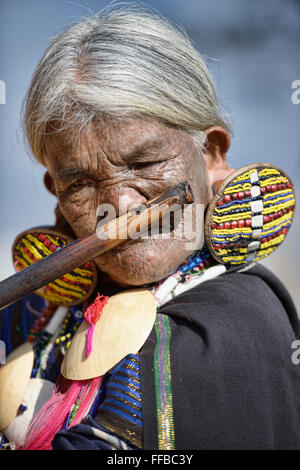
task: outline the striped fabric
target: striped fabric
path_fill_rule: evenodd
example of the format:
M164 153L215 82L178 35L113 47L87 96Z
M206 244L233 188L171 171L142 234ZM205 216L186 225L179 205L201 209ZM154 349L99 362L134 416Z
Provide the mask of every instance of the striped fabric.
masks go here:
M107 375L107 380L105 390L105 398L99 406L94 419L100 425L115 433L122 438L126 439L129 443L140 448L142 447L142 432L143 428L142 417L142 406L139 367L139 355L129 354Z
M171 378L170 348L171 330L169 319L167 315L158 314L155 324L156 340L156 345L154 353L154 366L155 388L156 397L157 419L158 443L158 448L164 450L175 450L175 435L173 413L173 404Z

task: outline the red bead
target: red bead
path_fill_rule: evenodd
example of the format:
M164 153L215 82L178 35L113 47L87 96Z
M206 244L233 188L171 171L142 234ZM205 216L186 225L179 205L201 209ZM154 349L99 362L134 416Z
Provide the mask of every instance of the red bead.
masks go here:
M265 215L263 218L263 223L268 223L270 220L268 215Z
M222 199L221 201L220 199L217 203L218 206L221 206L223 203Z
M282 190L282 184L278 184L277 188L278 190Z
M214 222L211 224L211 228L214 230L216 227L216 223Z
M265 194L266 192L266 187L261 187L261 194Z
M251 196L251 192L252 191L249 190L245 191L245 193L246 197L250 197Z
M233 200L237 200L238 198L238 194L236 193L232 194L231 196Z
M44 245L48 247L51 245L51 241L50 240L46 238L44 241Z
M46 239L46 235L44 234L39 234L38 238L39 238L40 241L44 241Z
M205 267L205 263L201 262L199 266L202 271Z
M230 222L225 222L224 227L226 229L230 229L231 227L231 226Z
M261 241L262 245L264 242L265 244L267 240L265 239L267 238L263 238Z
M284 235L286 235L288 231L288 229L286 228L284 228L281 230Z
M222 223L221 222L218 226L218 230L220 230L224 229L224 224Z
M246 227L251 227L252 223L251 219L246 219L245 222Z
M287 187L290 189L293 188L293 184L289 183L288 185L287 183Z
M226 249L227 247L226 243L222 243L221 246L222 249Z
M277 190L277 185L272 185L271 187L271 191L274 192L278 191Z
M243 228L245 224L245 221L243 220L239 220L238 222L238 226L239 228Z
M278 213L278 217L281 218L284 214L282 210L281 209Z
M244 197L244 192L238 192L238 196L237 194L238 198L238 199L242 200Z
M269 214L269 220L272 221L274 220L274 214Z
M233 229L237 228L238 224L238 222L234 220L234 221L231 222L231 228Z
M216 244L215 243L214 248L217 252L220 248L220 245Z
M271 185L267 185L266 187L266 191L269 192L271 192L272 188L272 186Z
M225 195L223 199L224 201L224 203L228 203L232 200L231 199L230 195Z
M49 248L52 252L56 251L56 247L57 248L54 244L51 244L49 247Z
M271 238L273 237L269 236L267 238L268 243L270 240L271 242Z

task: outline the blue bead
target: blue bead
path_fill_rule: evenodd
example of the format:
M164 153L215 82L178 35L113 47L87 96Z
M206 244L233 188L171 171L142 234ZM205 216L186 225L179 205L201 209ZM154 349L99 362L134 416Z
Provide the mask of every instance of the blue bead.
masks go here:
M188 262L188 265L187 265L190 270L194 268L196 265L196 263L192 260Z
M202 258L198 256L197 256L192 260L198 265L202 262Z
M189 269L188 265L184 265L186 266L182 266L180 269L180 271L183 273L187 273L185 272L189 271L190 267Z

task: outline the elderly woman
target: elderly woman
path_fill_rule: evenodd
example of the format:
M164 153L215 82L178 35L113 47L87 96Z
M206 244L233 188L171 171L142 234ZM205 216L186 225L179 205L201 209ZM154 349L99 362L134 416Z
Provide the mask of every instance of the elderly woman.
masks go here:
M58 199L58 224L70 227L77 238L96 229L97 208L103 204L111 204L119 214L134 204L143 204L183 181L188 181L194 193L194 204L208 206L221 182L233 172L225 159L230 145L230 126L220 110L212 80L203 60L185 36L159 17L130 10L122 10L88 18L71 27L53 40L35 71L26 101L25 124L27 140L34 155L47 169L45 180L47 187ZM57 417L54 404L45 408L23 448L86 449L293 449L300 446L300 428L299 369L291 361L291 346L298 333L298 321L294 306L286 290L270 272L257 264L242 272L234 270L190 288L180 295L159 304L155 325L144 345L137 354L128 355L106 373L97 390L97 396L81 420L56 425L55 434L44 438L46 430ZM203 269L214 263L200 240L198 247L187 249L186 240L171 235L171 239L152 237L130 240L94 259L100 276L95 293L111 295L136 286L157 291L162 282L181 268L179 282L188 283L187 272L199 277ZM33 321L23 303L19 302L5 312L16 325L22 307L28 333ZM58 379L60 358L55 364L50 357L42 377L53 382ZM41 308L33 294L29 300L36 310ZM23 340L14 336L12 348ZM201 220L197 231L204 231ZM74 418L74 404L69 410Z

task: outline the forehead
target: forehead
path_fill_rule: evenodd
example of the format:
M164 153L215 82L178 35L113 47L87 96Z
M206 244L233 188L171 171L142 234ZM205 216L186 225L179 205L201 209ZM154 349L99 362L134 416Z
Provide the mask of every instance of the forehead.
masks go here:
M147 154L154 155L177 146L183 135L182 131L174 127L149 118L121 117L106 117L99 120L80 133L75 128L58 132L49 132L46 139L45 146L45 159L47 166L55 164L64 165L71 161L81 160L86 155L91 155L101 157L107 157L113 162L129 161Z

